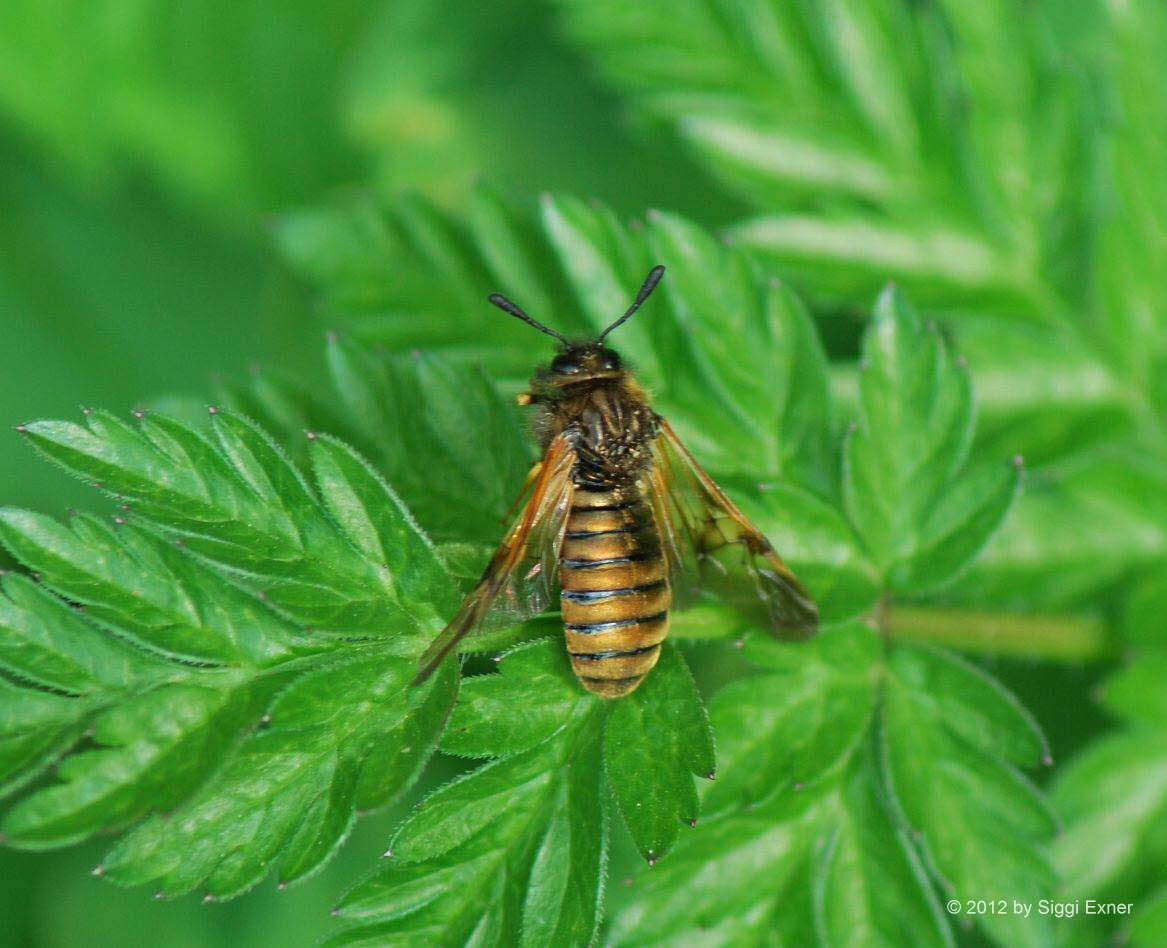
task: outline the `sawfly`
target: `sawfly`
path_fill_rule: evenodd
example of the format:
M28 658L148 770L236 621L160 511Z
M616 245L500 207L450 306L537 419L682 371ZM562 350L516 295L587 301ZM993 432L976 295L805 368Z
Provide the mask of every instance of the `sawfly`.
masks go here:
M738 607L779 638L802 641L817 632L818 610L811 596L770 544L689 453L667 420L652 409L648 396L604 339L638 310L664 276L663 265L651 270L630 308L595 339L573 341L538 322L505 296L493 294L489 302L555 339L562 347L546 368L538 370L518 403L534 406L542 456L530 471L519 502L526 501L476 586L420 660L420 683L468 636L522 621L545 610L558 587L567 648L574 671L585 689L607 699L631 694L655 666L668 631L670 611L705 590Z

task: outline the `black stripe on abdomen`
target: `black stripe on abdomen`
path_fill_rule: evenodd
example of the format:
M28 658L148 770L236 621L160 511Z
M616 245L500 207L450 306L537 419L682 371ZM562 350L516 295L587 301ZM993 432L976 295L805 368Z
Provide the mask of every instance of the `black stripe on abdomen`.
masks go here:
M642 585L602 590L573 591L565 590L561 591L561 598L575 603L586 604L605 602L622 597L657 591L666 586L666 580L658 580Z
M613 504L606 504L593 506L579 505L572 506L572 512L599 511L623 511L631 509L638 505L631 503L617 503Z
M659 559L659 553L655 551L649 552L639 552L626 555L594 559L571 559L565 558L560 561L562 569L577 570L600 569L607 567L623 564L653 561Z
M569 652L571 659L587 662L605 661L609 659L631 657L645 654L659 650L660 642L645 646L626 650L611 650L603 652Z
M637 675L624 678L604 678L582 675L576 675L587 686L604 686L625 689L622 694L628 693L643 680L644 675ZM617 697L623 695L614 695L604 694L608 697ZM596 693L604 693L597 690Z
M566 631L583 635L595 635L636 626L648 625L661 622L667 619L668 614L667 610L648 616L631 618L586 624L565 624Z
M583 530L567 531L564 536L567 540L578 539L588 539L601 536L608 536L622 534L633 534L639 531L640 527L635 524L628 524L617 528L596 530ZM590 510L602 510L606 508L586 508Z

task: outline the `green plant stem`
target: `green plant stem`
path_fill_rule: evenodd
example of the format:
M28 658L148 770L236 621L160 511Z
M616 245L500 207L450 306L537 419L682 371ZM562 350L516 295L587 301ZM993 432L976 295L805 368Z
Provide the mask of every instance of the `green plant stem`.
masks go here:
M1034 614L1028 615L960 609L913 606L890 604L883 613L883 627L889 635L898 640L922 642L975 652L988 652L1006 656L1071 662L1093 660L1105 657L1112 647L1103 622L1096 617Z

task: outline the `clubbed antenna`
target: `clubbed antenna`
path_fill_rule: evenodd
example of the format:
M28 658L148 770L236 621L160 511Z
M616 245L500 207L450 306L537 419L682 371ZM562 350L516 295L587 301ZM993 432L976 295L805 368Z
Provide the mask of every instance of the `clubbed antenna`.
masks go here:
M664 265L657 265L650 271L638 293L634 302L624 314L600 334L601 341L612 331L629 319L638 309L653 291L664 275L665 269Z
M544 333L561 341L565 346L568 344L566 338L561 334L543 325L527 314L515 303L503 295L496 293L489 296L489 300L492 304L513 316L525 322Z

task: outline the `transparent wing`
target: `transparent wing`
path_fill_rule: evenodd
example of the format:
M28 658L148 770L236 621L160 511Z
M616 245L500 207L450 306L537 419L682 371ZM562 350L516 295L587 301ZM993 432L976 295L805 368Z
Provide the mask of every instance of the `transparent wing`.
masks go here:
M682 606L704 589L736 607L780 638L793 641L806 640L818 630L818 609L809 593L763 535L695 461L666 420L660 419L661 430L653 445L654 459L649 478L649 494L670 570L675 600Z
M574 488L571 478L575 449L565 436L561 435L552 441L537 469L529 479L530 497L495 553L475 588L465 599L452 619L420 658L415 684L425 680L465 637L519 623L545 610L554 591L559 551Z

